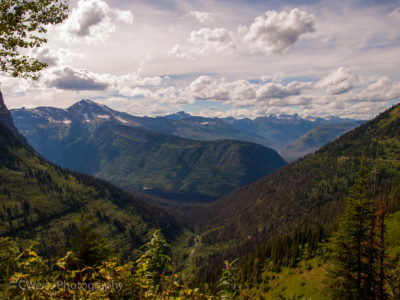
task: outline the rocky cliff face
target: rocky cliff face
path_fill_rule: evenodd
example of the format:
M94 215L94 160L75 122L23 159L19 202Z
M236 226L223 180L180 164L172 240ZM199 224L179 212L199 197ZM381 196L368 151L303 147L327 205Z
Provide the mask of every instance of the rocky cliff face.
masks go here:
M12 118L11 115L4 102L3 95L0 89L0 121L2 122L10 128L14 133L18 132L15 126Z

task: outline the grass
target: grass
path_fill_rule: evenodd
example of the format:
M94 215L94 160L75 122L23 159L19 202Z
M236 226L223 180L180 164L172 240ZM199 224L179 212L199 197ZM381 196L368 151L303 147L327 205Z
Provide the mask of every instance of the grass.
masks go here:
M262 275L263 282L252 288L245 291L244 293L254 299L260 296L262 297L258 299L266 299L270 300L279 299L292 299L323 300L328 299L327 297L324 283L326 279L327 271L330 267L330 263L325 261L318 256L308 260L304 259L294 268L284 267L278 272L265 271ZM400 210L389 216L386 223L387 227L387 237L386 235L388 254L391 258L400 255Z

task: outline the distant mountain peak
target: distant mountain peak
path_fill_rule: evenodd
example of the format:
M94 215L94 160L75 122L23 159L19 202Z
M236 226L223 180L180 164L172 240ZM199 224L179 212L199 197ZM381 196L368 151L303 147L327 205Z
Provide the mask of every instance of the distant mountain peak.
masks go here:
M88 104L86 103L93 104L97 104L95 102L89 99L83 99L79 101L78 104Z
M290 120L301 120L302 118L301 116L296 113L297 114L283 114L279 115L279 119Z
M107 107L103 105L95 102L89 99L83 99L79 101L78 101L68 108L68 110L78 107Z
M104 105L100 104L88 99L84 99L78 102L77 102L68 108L67 111L75 115L75 117L79 116L83 117L83 121L88 122L94 120L103 119L108 119L114 116L116 112L110 108Z
M192 117L191 115L183 111L178 111L180 112L176 112L176 113L165 116L166 119L171 120L177 120L186 119Z

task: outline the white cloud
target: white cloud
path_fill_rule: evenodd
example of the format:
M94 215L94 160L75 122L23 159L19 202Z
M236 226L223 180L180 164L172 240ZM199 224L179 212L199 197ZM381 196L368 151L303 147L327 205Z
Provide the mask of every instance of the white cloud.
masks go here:
M184 90L180 89L177 88L173 86L168 86L170 87L164 87L157 90L156 89L156 93L161 101L164 103L173 104L189 104L194 102L194 99L190 98Z
M206 54L212 52L222 53L223 52L229 52L236 49L236 46L233 39L233 34L224 28L217 28L213 29L207 28L203 28L199 30L192 32L189 39L190 42L201 47L196 51L200 54Z
M332 1L313 1L294 10L293 2L275 2L275 10L264 15L260 8L268 4L253 5L243 0L230 6L223 1L176 1L170 6L161 1L141 1L73 0L71 4L69 19L49 31L47 48L35 49L36 55L52 66L43 71L42 79L34 82L0 76L3 91L8 105L16 107L20 104L47 105L66 107L81 98L108 99L113 97L121 99L120 110L130 101L140 102L144 105L163 104L168 110L179 109L189 110L191 106L178 105L195 103L193 110L215 106L215 114L228 114L252 117L269 113L299 113L319 116L331 114L346 116L371 116L399 99L400 32L398 26L400 11L393 3L375 1L367 5L361 1L336 2ZM214 23L201 25L192 12L212 12ZM190 85L201 75L208 75L212 81L202 79L197 82L204 90L191 91ZM306 88L289 84L294 80L315 82ZM137 95L115 97L121 89L128 95ZM283 55L260 55L278 53ZM182 12L188 12L182 19ZM47 86L51 81L54 87Z
M50 68L44 72L42 78L39 83L43 83L47 88L55 88L59 90L84 91L102 91L111 90L122 91L122 95L131 96L139 95L144 90L143 87L156 87L162 84L168 78L159 76L147 77L142 77L137 74L114 75L107 73L97 73L84 69L77 69L67 65L66 66Z
M254 84L244 80L239 80L231 82L227 82L224 78L216 80L209 76L200 76L190 84L189 88L185 91L188 95L190 97L196 100L228 101L237 107L252 106L256 105L258 103L273 103L275 99L283 99L288 97L301 95L304 90L312 89L312 84L307 82L301 82L293 81L286 86L279 84L270 82L265 84ZM295 100L293 105L298 104ZM304 102L303 98L300 102Z
M79 0L76 8L72 9L68 19L63 24L58 27L60 31L58 38L76 42L81 41L82 39L89 43L95 43L103 41L108 38L110 34L116 30L115 22L120 21L131 25L133 21L133 16L131 12L117 9L111 9L106 2L99 0Z
M277 72L272 75L264 75L261 77L261 81L264 82L271 80L273 82L282 82L284 80L285 76L283 72Z
M314 16L297 8L291 10L289 13L285 11L278 12L276 11L268 11L262 16L257 17L250 26L244 38L245 41L249 44L252 51L257 51L265 54L278 53L283 53L298 40L301 35L315 31L314 26Z
M29 90L32 85L32 81L22 80L21 80L17 78L13 78L10 74L0 72L0 86L7 103L7 96L5 95L20 96L26 94Z
M214 20L213 16L210 12L200 11L191 11L189 14L193 17L201 24L208 24L213 22Z
M247 101L252 100L256 98L256 88L254 84L252 84L245 80L239 80L225 85L225 87L229 92L230 96L229 99L235 102L240 102L241 105L247 105L250 103L244 103L247 99Z
M294 81L285 86L280 84L270 82L263 85L257 90L257 99L261 100L278 99L282 99L291 96L296 95L300 95L303 90L311 87L311 83L306 83Z
M50 48L46 46L45 47L39 48L35 48L31 50L31 55L35 57L40 61L47 63L49 67L52 67L70 63L73 59L80 58L84 55L76 53L75 53L68 49L59 48L56 50Z
M158 99L158 96L154 93L148 89L143 88L139 87L132 88L128 87L123 87L119 92L120 95L131 97L141 97L153 99Z
M156 103L151 103L150 105L147 101L145 102L139 100L129 104L126 108L125 111L133 115L138 116L158 116L166 114L168 112L165 107Z
M167 78L167 77L154 76L152 77L141 77L140 75L136 74L124 74L126 75L116 76L109 75L110 79L109 79L117 88L121 86L158 86L162 84Z
M104 91L109 87L109 83L96 74L84 69L76 69L66 66L61 68L52 70L49 77L45 79L48 87L54 87L58 89L67 90L79 91L84 90L91 90Z
M174 56L178 58L185 59L189 59L189 60L193 59L193 57L186 53L182 51L179 44L176 44L169 52L168 50L168 55L170 56Z
M334 95L342 94L351 90L354 86L356 81L355 77L352 72L348 69L344 67L339 67L338 69L319 81L317 85L320 87L325 87L329 94Z
M385 76L379 78L368 86L358 95L357 100L361 101L382 102L400 99L400 82L396 82L389 78Z
M129 24L133 24L134 17L131 11L130 11L115 9L114 12L116 15L118 20L125 23Z
M197 100L218 100L223 101L229 99L229 91L225 87L223 83L218 82L214 80L209 76L200 76L190 84L190 93L191 97Z

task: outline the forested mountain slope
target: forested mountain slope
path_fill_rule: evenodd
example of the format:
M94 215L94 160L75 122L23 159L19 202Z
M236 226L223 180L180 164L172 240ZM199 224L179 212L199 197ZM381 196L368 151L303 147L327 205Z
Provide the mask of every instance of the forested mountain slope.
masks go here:
M15 115L25 136L45 158L63 167L95 176L109 181L128 190L142 191L185 201L206 201L215 199L239 187L251 183L287 164L273 149L249 142L229 140L207 141L197 141L150 131L130 124L136 117L128 117L88 101L79 103L66 110L52 108L40 108L38 114L21 111L19 115ZM121 123L122 116L125 121Z
M328 144L314 154L309 155L297 162L287 165L276 172L250 185L233 192L211 204L202 212L194 211L191 218L196 218L203 233L201 237L202 243L198 250L198 257L194 259L200 268L210 252L216 260L212 260L211 265L223 257L241 257L244 262L250 253L270 251L267 241L274 237L279 237L281 241L277 245L298 232L321 232L330 232L335 225L344 207L344 200L355 180L361 157L365 155L371 187L375 183L377 195L384 192L388 197L389 206L393 212L399 208L400 196L400 105L396 105L372 120ZM281 259L287 259L291 254L282 248Z
M85 175L66 170L54 165L24 146L9 128L0 121L0 235L17 237L23 240L39 240L39 248L41 253L47 256L54 255L68 245L70 237L75 235L78 229L74 219L80 215L82 207L88 215L94 216L89 222L96 227L96 231L109 239L114 249L124 257L133 256L139 245L148 240L154 230L160 228L165 235L170 241L182 234L184 229L175 219L163 211L147 204L107 182Z
M309 131L294 142L280 150L280 154L284 156L288 161L293 161L300 157L313 152L336 138L360 125L360 122L348 122L350 123L345 123L322 125L315 128Z

